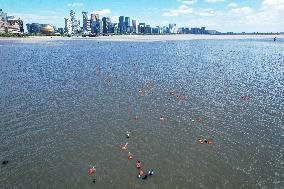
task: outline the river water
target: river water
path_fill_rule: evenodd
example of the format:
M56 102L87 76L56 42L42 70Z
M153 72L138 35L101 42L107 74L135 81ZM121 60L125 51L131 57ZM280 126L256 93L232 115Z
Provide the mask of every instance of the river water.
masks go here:
M284 188L284 156L284 41L280 39L275 42L271 39L258 40L206 40L139 42L106 42L91 40L48 41L33 43L26 41L0 40L0 161L9 160L8 164L0 166L0 188L27 188L31 189L46 188L161 188L165 189L182 188L265 188ZM143 172L151 168L155 169L155 175L143 180L137 178L136 160L140 160ZM133 160L127 160L127 152L120 151L120 146L128 142L128 149L134 156ZM213 139L213 145L201 144L196 140L200 137ZM88 176L88 168L96 163L96 173ZM126 131L131 131L131 136L128 140L125 136ZM165 118L164 122L159 121L161 116Z

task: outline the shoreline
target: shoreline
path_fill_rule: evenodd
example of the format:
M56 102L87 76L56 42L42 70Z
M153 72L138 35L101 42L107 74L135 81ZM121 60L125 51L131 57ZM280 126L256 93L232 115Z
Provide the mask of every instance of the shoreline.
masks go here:
M196 40L227 40L250 39L272 39L275 37L279 39L284 39L284 35L205 35L183 34L172 34L170 35L113 35L109 36L87 37L78 37L72 36L74 37L52 36L39 36L17 37L0 37L0 41L35 41L33 42L42 41L48 41L69 40L84 40L107 41L131 41L135 42L144 41L173 41Z

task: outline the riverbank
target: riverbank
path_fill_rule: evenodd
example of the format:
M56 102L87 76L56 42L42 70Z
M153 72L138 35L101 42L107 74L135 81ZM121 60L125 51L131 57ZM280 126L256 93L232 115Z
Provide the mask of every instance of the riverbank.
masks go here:
M12 40L29 41L33 42L42 41L66 40L87 40L108 41L182 41L186 40L207 39L218 40L251 39L272 39L275 37L284 39L284 35L204 35L182 34L177 34L175 35L115 35L109 36L87 37L77 37L73 36L73 37L51 36L32 36L21 38L15 38L17 37L10 38L6 38L0 37L0 40Z

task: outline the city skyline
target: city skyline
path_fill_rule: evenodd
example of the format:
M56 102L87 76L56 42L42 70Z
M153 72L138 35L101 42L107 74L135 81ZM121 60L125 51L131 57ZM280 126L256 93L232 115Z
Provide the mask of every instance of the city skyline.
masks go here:
M77 18L82 24L82 12L97 13L102 17L110 17L112 22L119 23L119 16L129 17L133 20L138 20L154 26L162 26L174 23L181 27L200 27L205 26L208 28L215 29L222 32L284 32L284 0L253 0L249 1L245 0L168 0L161 2L155 2L148 0L132 1L128 0L112 1L108 0L95 2L87 0L83 1L75 1L65 0L58 2L53 0L49 1L30 1L24 0L20 2L14 0L8 1L0 0L1 8L10 14L20 18L26 23L44 23L54 25L57 27L64 27L64 18L68 17L69 12L72 8L77 14Z

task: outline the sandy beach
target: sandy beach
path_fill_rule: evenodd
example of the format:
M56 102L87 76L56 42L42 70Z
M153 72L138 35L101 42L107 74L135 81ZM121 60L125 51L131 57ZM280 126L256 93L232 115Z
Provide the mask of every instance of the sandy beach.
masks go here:
M143 42L150 41L178 41L193 40L208 39L215 40L219 40L252 39L272 39L275 37L280 38L284 38L284 35L202 35L182 34L179 34L175 35L112 35L108 36L90 37L78 37L74 36L72 37L50 36L34 36L23 38L6 38L0 37L0 40L13 40L28 41L32 42L41 41L67 40L88 40L109 41L135 41L139 42L139 41Z

